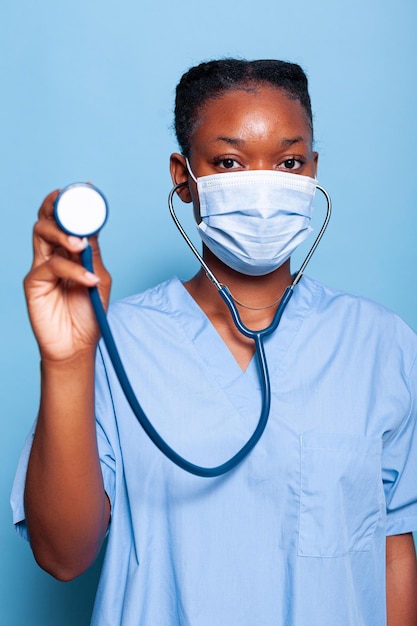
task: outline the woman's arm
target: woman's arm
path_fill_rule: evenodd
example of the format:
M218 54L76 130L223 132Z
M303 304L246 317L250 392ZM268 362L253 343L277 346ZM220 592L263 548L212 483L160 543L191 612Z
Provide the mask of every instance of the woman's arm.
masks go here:
M417 566L415 546L412 533L390 536L386 539L386 583L387 605L387 626L417 626Z
M58 228L53 217L53 204L58 192L54 192L46 198L39 212L39 218L34 229L34 258L31 270L25 279L25 292L30 320L39 346L41 357L41 403L27 472L25 492L25 514L32 548L36 559L43 568L61 580L68 580L80 574L92 563L100 548L108 525L110 508L104 489L97 448L94 409L94 372L95 354L99 333L90 302L87 287L100 283L101 296L106 306L109 297L110 279L101 262L97 240L91 240L96 275L86 273L80 262L81 240L68 236Z

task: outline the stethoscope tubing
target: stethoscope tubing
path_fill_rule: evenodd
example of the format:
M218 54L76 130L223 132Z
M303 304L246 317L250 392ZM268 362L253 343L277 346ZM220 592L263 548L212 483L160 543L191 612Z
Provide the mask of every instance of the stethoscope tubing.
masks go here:
M242 448L232 457L225 462L215 467L205 467L194 464L184 458L171 448L152 425L142 408L133 390L117 349L97 287L89 288L90 298L102 337L120 385L132 410L146 434L162 453L177 466L190 473L200 477L216 477L228 472L238 465L251 451L259 440L265 429L270 411L271 395L269 378L263 343L261 337L265 331L250 331L256 345L256 353L258 366L261 372L262 408L256 429ZM81 254L83 266L89 271L93 271L91 246L89 244ZM274 318L278 324L285 307L278 308ZM226 302L230 296L223 296Z

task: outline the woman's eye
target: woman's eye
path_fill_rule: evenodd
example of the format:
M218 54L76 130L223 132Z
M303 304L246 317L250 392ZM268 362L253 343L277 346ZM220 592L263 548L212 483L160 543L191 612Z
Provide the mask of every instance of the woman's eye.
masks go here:
M237 167L240 167L240 164L235 160L231 158L226 158L222 159L219 159L216 163L216 165L218 165L224 169L233 169Z
M295 170L300 168L302 164L301 161L295 158L289 158L282 162L279 167L281 167L284 169L291 170Z

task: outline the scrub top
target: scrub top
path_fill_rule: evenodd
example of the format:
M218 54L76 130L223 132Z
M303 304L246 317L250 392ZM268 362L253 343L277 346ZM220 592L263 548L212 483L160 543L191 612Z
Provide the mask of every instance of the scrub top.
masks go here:
M98 349L96 397L97 433L103 477L112 508L106 553L92 620L94 626L385 626L385 536L417 530L417 373L416 369L417 337L395 314L368 300L336 292L304 276L297 287L278 328L265 342L272 387L271 415L264 434L252 453L232 472L217 478L202 478L187 473L167 460L147 437L128 406L103 345ZM261 406L260 389L255 358L243 372L213 326L176 277L148 291L111 305L110 323L130 381L148 417L169 445L192 462L207 466L216 466L232 456L250 437L258 420ZM30 436L19 465L12 498L16 527L25 536L23 493L27 457L31 442Z

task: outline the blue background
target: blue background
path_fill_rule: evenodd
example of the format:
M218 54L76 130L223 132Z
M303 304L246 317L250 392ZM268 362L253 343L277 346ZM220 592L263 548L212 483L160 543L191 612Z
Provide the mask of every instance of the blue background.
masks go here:
M48 191L74 181L90 180L103 189L110 203L111 217L101 237L104 256L114 279L113 299L147 287L175 273L184 279L198 268L167 215L166 199L169 189L168 156L177 148L171 127L175 84L184 70L202 60L228 55L249 58L279 58L299 62L308 73L315 117L316 148L320 153L319 180L332 194L334 213L329 230L307 273L330 285L370 297L394 309L417 330L416 260L416 192L417 98L415 72L417 6L413 0L349 0L287 3L276 0L201 3L184 0L180 3L147 0L73 0L69 3L49 0L5 0L0 11L1 114L0 119L0 195L3 238L1 245L1 391L2 421L0 493L0 623L9 626L82 626L89 622L99 565L73 583L57 583L35 565L28 546L13 533L8 498L20 448L36 413L39 395L39 357L26 315L21 282L31 263L31 231L39 204ZM191 229L190 208L184 205L177 210Z

